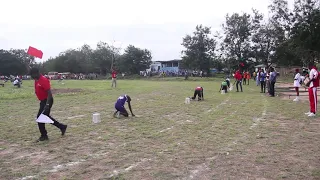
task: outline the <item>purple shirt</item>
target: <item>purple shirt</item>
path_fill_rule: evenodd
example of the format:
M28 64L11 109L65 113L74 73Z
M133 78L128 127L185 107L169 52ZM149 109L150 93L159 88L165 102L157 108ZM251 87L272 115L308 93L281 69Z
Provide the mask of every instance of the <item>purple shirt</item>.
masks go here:
M127 95L123 95L118 98L116 103L115 106L124 106L128 98L127 99Z

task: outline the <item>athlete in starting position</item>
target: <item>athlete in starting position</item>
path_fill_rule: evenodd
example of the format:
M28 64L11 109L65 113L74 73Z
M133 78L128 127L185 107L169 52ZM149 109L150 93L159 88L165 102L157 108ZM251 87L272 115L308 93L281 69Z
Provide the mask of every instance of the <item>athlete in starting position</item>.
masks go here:
M197 95L198 97L199 102L200 100L204 100L203 92L203 88L201 87L196 87L195 91L194 92L194 96L190 99L194 100L196 97Z
M228 85L227 80L226 80L222 82L221 85L219 92L221 92L221 90L225 92L226 94L228 90L226 89L228 89Z
M120 115L120 114L126 117L130 116L129 115L127 111L124 106L126 102L128 102L128 106L130 111L133 117L134 116L135 116L132 111L131 104L130 105L131 100L130 96L126 95L123 95L118 98L116 104L115 102L115 106L116 112L114 113L114 117L119 117Z

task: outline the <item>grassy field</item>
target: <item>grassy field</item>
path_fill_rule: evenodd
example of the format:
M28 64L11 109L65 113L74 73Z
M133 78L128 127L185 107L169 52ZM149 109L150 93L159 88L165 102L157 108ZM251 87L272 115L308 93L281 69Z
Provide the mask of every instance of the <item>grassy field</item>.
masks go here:
M218 93L220 80L206 79L185 81L173 78L171 79L154 81L140 80L118 80L118 88L112 89L109 81L65 81L65 85L52 80L52 88L54 88L54 104L51 115L61 122L69 125L65 136L61 138L60 131L53 126L47 125L50 141L37 143L35 141L40 135L35 120L39 104L34 94L32 81L24 81L22 88L18 89L7 83L4 88L0 87L0 179L138 179L249 179L320 179L320 118L308 118L304 114L308 109L308 102L297 103L277 97L271 98L259 93L259 89L253 84L244 86L244 93L233 92L223 95ZM117 119L112 117L115 102L119 95L125 93L132 97L132 106L135 117ZM190 105L184 104L185 98L193 95L194 88L200 85L204 87L205 102L192 101ZM92 124L92 115L95 111L101 113L102 123Z

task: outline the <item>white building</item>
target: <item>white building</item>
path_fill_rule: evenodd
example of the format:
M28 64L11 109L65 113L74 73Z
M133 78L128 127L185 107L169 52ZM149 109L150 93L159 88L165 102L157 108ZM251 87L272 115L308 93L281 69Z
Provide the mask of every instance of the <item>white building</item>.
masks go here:
M156 71L160 71L161 67L161 63L160 62L156 62L154 60L151 64L149 69L146 69L146 71L152 71L152 72Z

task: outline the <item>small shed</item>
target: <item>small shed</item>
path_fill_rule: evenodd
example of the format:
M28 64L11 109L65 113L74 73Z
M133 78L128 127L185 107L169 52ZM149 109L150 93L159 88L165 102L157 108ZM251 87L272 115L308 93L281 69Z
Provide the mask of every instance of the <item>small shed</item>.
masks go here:
M255 70L255 72L258 72L258 69L264 69L262 70L266 71L267 66L263 64L258 65L254 66Z

